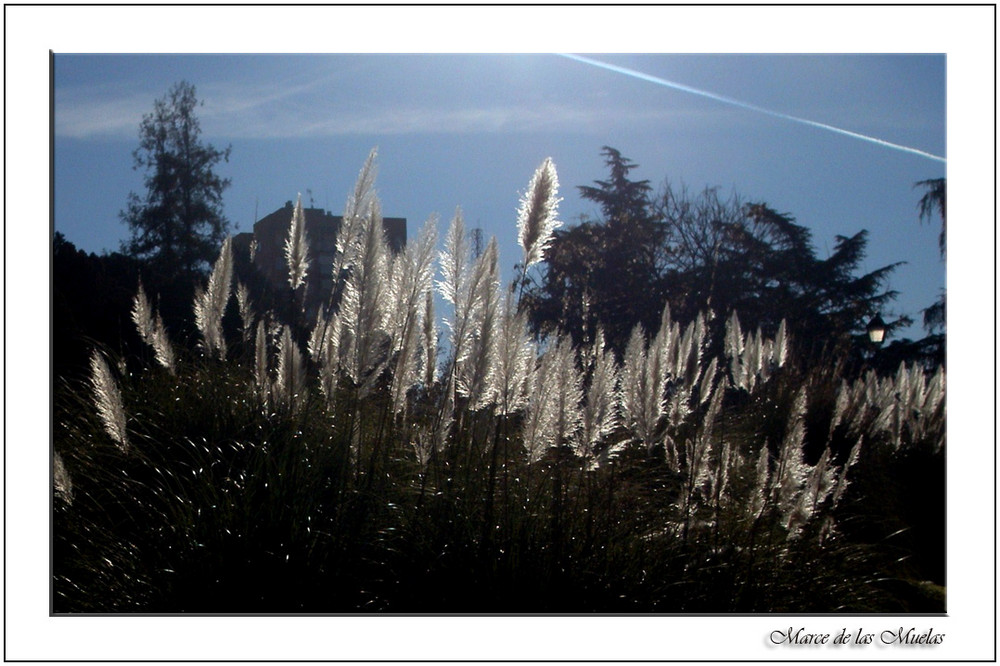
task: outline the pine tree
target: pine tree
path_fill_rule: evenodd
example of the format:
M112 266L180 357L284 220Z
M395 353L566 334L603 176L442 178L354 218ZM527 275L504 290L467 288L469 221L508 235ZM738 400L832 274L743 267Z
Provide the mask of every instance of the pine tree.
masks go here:
M191 276L204 271L214 259L230 225L222 213L222 194L231 181L216 174L215 168L220 161L228 161L231 148L221 150L200 141L201 127L195 112L198 102L193 85L182 81L173 86L164 97L155 101L152 113L145 115L139 129L140 145L133 153L135 170L144 170L145 195L130 193L127 208L119 214L131 231L131 238L122 244L123 252L140 259L148 260L157 273L164 277Z

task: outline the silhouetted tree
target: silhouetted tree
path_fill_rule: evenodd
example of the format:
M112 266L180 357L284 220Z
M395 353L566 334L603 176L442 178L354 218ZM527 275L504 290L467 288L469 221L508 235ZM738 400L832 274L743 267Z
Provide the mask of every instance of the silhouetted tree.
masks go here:
M630 180L629 172L638 166L622 156L619 151L606 146L601 151L611 175L608 181L595 181L595 186L579 186L582 197L600 204L602 216L596 219L584 219L577 227L556 230L545 256L546 270L541 284L529 290L525 297L535 329L540 332L555 326L571 334L576 343L592 340L598 324L603 328L608 344L619 351L623 350L634 324L641 323L650 331L657 327L664 300L661 281L662 273L664 228L652 214L649 182Z
M174 85L164 97L155 101L153 112L144 116L139 130L140 146L133 152L135 170L145 170L145 196L129 193L127 208L119 214L131 231L131 238L122 244L123 252L138 259L147 260L152 268L163 277L182 275L189 277L203 270L216 256L229 227L222 211L222 193L231 182L216 174L214 169L220 161L228 161L230 149L220 150L200 141L200 124L195 114L198 103L193 85L183 81Z
M610 345L621 353L635 324L655 331L662 308L668 303L675 318L684 322L704 310L715 312L714 330L720 333L729 312L736 310L745 328L773 335L781 321L786 319L801 351L851 350L870 318L897 295L884 286L897 263L857 276L867 247L867 232L863 230L849 237L837 236L833 253L825 259L817 257L809 229L762 203L743 204L738 197L720 198L716 190L706 189L698 197L668 186L654 200L648 182L628 178L635 164L610 147L602 150L611 178L579 189L584 197L601 205L602 219L587 219L573 228L557 231L545 256L545 274L540 284L529 290L526 300L537 332L556 327L573 336L575 342L591 339L600 324ZM911 323L904 317L889 322L890 331Z
M941 258L945 258L946 248L946 178L924 180L917 182L915 186L924 188L925 192L918 204L920 219L929 221L933 219L935 212L939 214L941 221L941 229L939 237L939 247Z
M867 322L897 296L897 292L883 288L898 264L891 264L862 275L856 275L867 248L867 231L863 230L849 237L837 235L833 251L826 259L817 256L811 241L811 232L787 214L780 214L763 203L752 203L704 221L709 230L704 233L714 238L710 253L703 253L702 259L687 257L675 246L669 268L673 288L667 293L673 310L691 315L705 307L721 314L737 311L744 326L773 335L782 320L786 320L800 351L816 353L835 348L851 349L855 337L862 335ZM909 318L902 317L889 322L889 332L910 324ZM665 223L672 229L672 219L666 218Z
M939 247L940 255L943 261L946 254L946 179L941 178L919 181L915 186L924 188L925 192L918 204L920 221L930 221L936 212L941 218L941 231L939 237ZM924 326L929 332L944 331L946 323L946 293L942 292L938 300L923 311L924 315L923 320Z

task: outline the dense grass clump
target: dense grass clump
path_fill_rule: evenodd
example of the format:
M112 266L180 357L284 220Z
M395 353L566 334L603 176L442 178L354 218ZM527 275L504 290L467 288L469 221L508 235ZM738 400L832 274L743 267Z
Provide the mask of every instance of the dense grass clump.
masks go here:
M437 238L432 221L404 251L393 255L384 242L370 158L347 205L333 274L342 278L320 312L255 313L245 284L233 285L229 242L193 305L201 341L192 349L177 349L140 285L132 315L148 353L126 358L95 348L88 380L56 380L54 415L54 610L63 612L342 613L906 612L944 610L943 521L944 375L903 366L894 377L842 380L824 368L800 368L783 325L773 340L741 329L736 312L728 315L723 344L712 346L708 312L683 324L664 311L658 331L636 329L621 359L605 347L602 335L578 348L556 333L541 341L531 337L512 289L500 285L496 244L472 260L460 212L453 218L439 254L440 291L449 307L443 346L432 309ZM537 260L554 228L557 180L551 161L544 162L518 213L524 271ZM290 300L299 304L308 251L295 208L287 246Z

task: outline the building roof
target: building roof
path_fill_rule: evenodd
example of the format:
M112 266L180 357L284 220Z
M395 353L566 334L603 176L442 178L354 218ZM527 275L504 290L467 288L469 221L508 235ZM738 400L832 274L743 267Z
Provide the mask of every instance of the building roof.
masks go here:
M338 233L343 220L342 216L333 214L321 208L303 207L307 235L312 243L325 243L321 238L330 233L334 237ZM295 207L291 201L287 201L284 206L258 220L254 225L254 232L260 243L263 237L273 237L280 233L284 240ZM406 226L406 218L384 217L383 224L388 244L393 251L401 251L405 246L407 237Z

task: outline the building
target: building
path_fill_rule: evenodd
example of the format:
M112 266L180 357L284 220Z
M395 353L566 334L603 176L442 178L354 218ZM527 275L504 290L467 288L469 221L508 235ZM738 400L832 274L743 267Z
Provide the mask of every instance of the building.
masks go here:
M294 204L289 200L283 207L261 218L254 224L253 233L241 233L233 237L233 249L236 254L249 258L252 241L256 241L253 263L260 274L278 294L288 287L288 268L284 250L294 210ZM329 295L333 286L332 271L336 248L336 240L343 220L342 216L334 215L320 208L304 208L305 227L309 248L309 265L306 278L305 303L307 310L311 310ZM406 247L406 218L386 217L382 222L389 248L395 253Z

